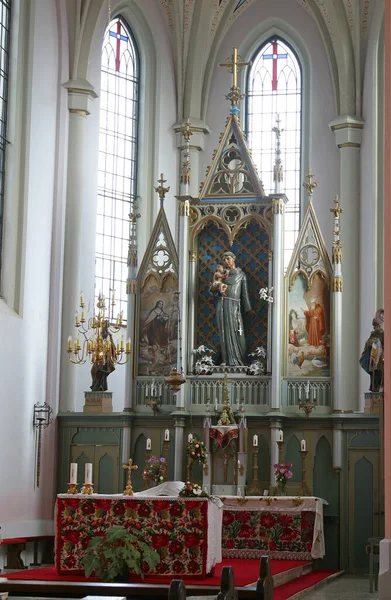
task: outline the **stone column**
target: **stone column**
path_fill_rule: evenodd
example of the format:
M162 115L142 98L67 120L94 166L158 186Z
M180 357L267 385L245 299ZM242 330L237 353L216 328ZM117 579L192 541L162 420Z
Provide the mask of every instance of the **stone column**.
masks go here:
M82 212L84 193L86 182L85 158L86 148L86 120L90 112L91 101L98 96L92 87L87 81L71 80L63 86L68 89L69 128L66 211L65 220L65 238L63 283L62 328L61 344L63 349L61 353L60 396L59 407L61 412L74 411L76 406L76 388L77 366L71 364L65 351L67 339L74 331L74 321L75 310L79 307L82 284L80 280L80 267L82 260Z
M196 274L196 253L190 253L189 258L189 275L188 280L189 284L188 299L189 302L188 307L188 336L186 352L187 350L187 362L190 372L193 368L193 360L192 351L195 346L195 308ZM185 322L183 326L186 326Z
M133 390L134 380L133 376L134 360L136 350L135 345L135 310L136 304L137 282L136 278L132 278L127 281L128 306L127 307L127 331L131 341L131 350L128 361L125 366L126 370L125 379L125 395L124 412L133 412Z
M391 352L386 350L384 358L384 416L383 445L384 451L385 517L385 537L380 543L379 588L379 600L391 600L391 594ZM385 45L385 83L384 87L385 95L385 120L384 135L385 141L384 164L384 256L388 259L391 255L391 119L391 3L385 2L385 31L384 35ZM384 309L386 315L391 315L391 274L389 268L384 268ZM391 318L385 318L384 331L384 345L386 349L391 349Z
M342 247L340 237L340 216L343 211L339 204L339 199L336 195L334 208L329 208L334 214L333 244L332 251L332 263L333 267L332 288L332 306L333 324L332 329L333 351L332 355L333 365L333 410L337 412L343 411L342 400L343 395L342 386L344 375L342 368L343 358L342 352L343 338L342 332L343 330L342 311L343 289L342 264Z
M189 230L190 206L189 197L179 197L179 247L178 251L180 268L179 271L179 295L180 321L178 329L179 334L178 345L177 368L178 372L182 372L186 375L188 372L188 355L186 351L188 344L188 329L187 325L188 319L188 310L189 300L188 296L189 290L189 246L188 242ZM188 385L184 383L177 395L177 409L180 410L185 407L185 395L188 389Z
M340 151L340 196L344 211L344 215L341 221L341 236L344 248L344 275L343 286L344 292L341 299L334 298L334 301L342 302L341 319L340 324L349 335L345 335L341 340L339 369L343 375L340 386L334 390L334 410L340 412L357 410L359 395L359 363L356 354L350 349L360 347L358 326L359 320L359 254L357 250L357 241L360 236L360 149L364 122L360 119L346 115L335 119L329 126L334 133L337 146Z
M284 213L285 195L279 194L277 195L273 194L272 197L274 220L273 253L273 296L274 300L273 304L272 325L272 368L271 391L271 410L279 411L281 406L281 386L282 364L282 346L284 292Z
M175 434L175 449L174 472L174 481L181 481L183 476L183 464L184 450L184 435L185 419L181 418L175 418L174 424Z

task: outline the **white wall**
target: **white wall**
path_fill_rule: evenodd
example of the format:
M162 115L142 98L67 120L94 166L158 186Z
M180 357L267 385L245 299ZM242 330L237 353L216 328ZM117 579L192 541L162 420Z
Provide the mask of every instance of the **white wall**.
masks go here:
M57 397L46 398L47 382L48 340L50 329L59 327L58 321L49 323L50 276L53 224L53 200L59 201L56 176L57 142L56 120L59 95L58 74L59 54L56 5L52 0L38 0L27 4L22 2L21 22L26 22L25 53L21 52L23 43L12 51L17 55L17 67L24 86L23 109L17 116L11 145L20 138L20 148L13 147L14 158L19 149L21 155L20 170L14 175L18 178L19 196L6 194L6 213L10 203L19 203L19 225L23 231L23 241L19 240L20 263L16 265L15 280L20 293L14 306L7 305L8 279L4 284L3 293L7 301L1 301L0 316L3 343L0 349L0 379L2 383L0 431L2 458L0 465L1 492L0 497L0 522L3 538L20 534L32 535L51 530L54 504L55 452L55 423L43 435L43 441L40 489L35 489L35 432L32 425L34 404L48 400L57 411ZM5 258L14 231L8 220L5 233ZM10 102L10 118L12 124L12 112L19 104ZM15 21L20 10L15 1ZM8 187L15 190L15 180ZM18 127L23 134L19 138ZM19 304L17 312L12 308ZM11 210L8 214L15 217Z
M333 204L335 194L339 192L339 156L334 139L328 125L336 116L336 107L328 61L321 35L312 17L296 2L289 0L266 0L262 3L256 2L248 7L229 30L219 50L213 75L206 122L211 129L211 135L206 141L205 151L202 155L200 173L205 174L206 166L211 163L212 152L217 147L219 134L224 130L225 120L229 113L229 103L223 96L228 93L231 83L231 76L225 68L217 67L218 63L226 62L226 58L232 53L232 47L241 45L247 38L253 39L255 30L259 29L261 23L268 20L278 28L292 29L305 47L310 58L310 72L311 84L310 93L311 103L305 102L310 114L310 130L304 143L309 145L309 164L319 185L315 191L313 203L328 250L331 252L332 230L333 223L329 209ZM244 129L244 119L242 115L242 126ZM303 182L305 173L302 173Z

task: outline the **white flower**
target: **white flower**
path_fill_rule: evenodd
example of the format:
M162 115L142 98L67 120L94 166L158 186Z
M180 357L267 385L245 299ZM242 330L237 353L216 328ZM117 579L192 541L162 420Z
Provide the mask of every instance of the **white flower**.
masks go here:
M160 476L160 480L163 480L163 476Z

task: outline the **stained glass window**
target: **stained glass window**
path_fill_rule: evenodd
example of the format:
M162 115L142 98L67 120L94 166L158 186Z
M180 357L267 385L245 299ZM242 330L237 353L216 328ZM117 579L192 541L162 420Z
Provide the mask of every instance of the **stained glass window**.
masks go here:
M112 318L122 311L125 323L127 300L126 287L127 275L127 259L130 229L129 218L137 193L137 157L140 65L137 48L130 29L122 18L115 18L110 23L105 33L102 50L100 108L98 196L96 246L95 297L101 293L108 299L115 293L116 306L109 309L113 311Z
M5 161L6 155L6 146L7 142L6 138L7 122L8 94L9 64L10 38L11 2L11 0L0 0L0 262L1 260L1 253L3 234L4 200Z
M299 231L301 180L300 168L301 158L301 123L302 101L302 80L300 64L294 51L287 43L278 37L272 37L254 54L248 74L246 94L247 109L246 114L246 129L249 145L266 193L274 193L273 171L275 156L276 135L272 132L278 114L281 121L280 127L284 130L281 136L281 155L284 172L284 178L280 189L287 195L288 203L285 208L285 250L284 263L286 269Z

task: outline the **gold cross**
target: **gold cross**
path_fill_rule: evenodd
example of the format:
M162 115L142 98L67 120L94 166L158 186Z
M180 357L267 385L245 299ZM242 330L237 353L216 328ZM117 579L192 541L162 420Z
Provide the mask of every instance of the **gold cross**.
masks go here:
M162 172L158 181L160 185L157 187L155 187L155 191L159 194L159 196L161 203L162 203L165 198L165 194L170 190L170 187L165 188L163 184L168 180L164 180Z
M122 467L123 469L128 471L127 485L124 491L124 495L128 495L132 496L133 495L133 491L131 483L131 474L132 470L137 470L138 466L137 465L133 465L133 459L129 457L128 464L123 464Z
M334 208L330 208L329 210L334 213L334 217L337 218L339 218L341 213L343 213L343 209L340 206L339 202L339 198L338 193L335 197L335 202L334 200L335 206Z
M233 87L237 87L237 79L238 71L242 68L247 65L251 65L251 62L238 62L238 52L236 47L234 47L230 62L218 64L222 67L227 67L229 71L233 74Z
M312 197L312 195L314 190L317 186L318 185L317 182L312 182L313 176L310 168L307 176L306 174L306 179L308 179L308 183L303 183L303 186Z

